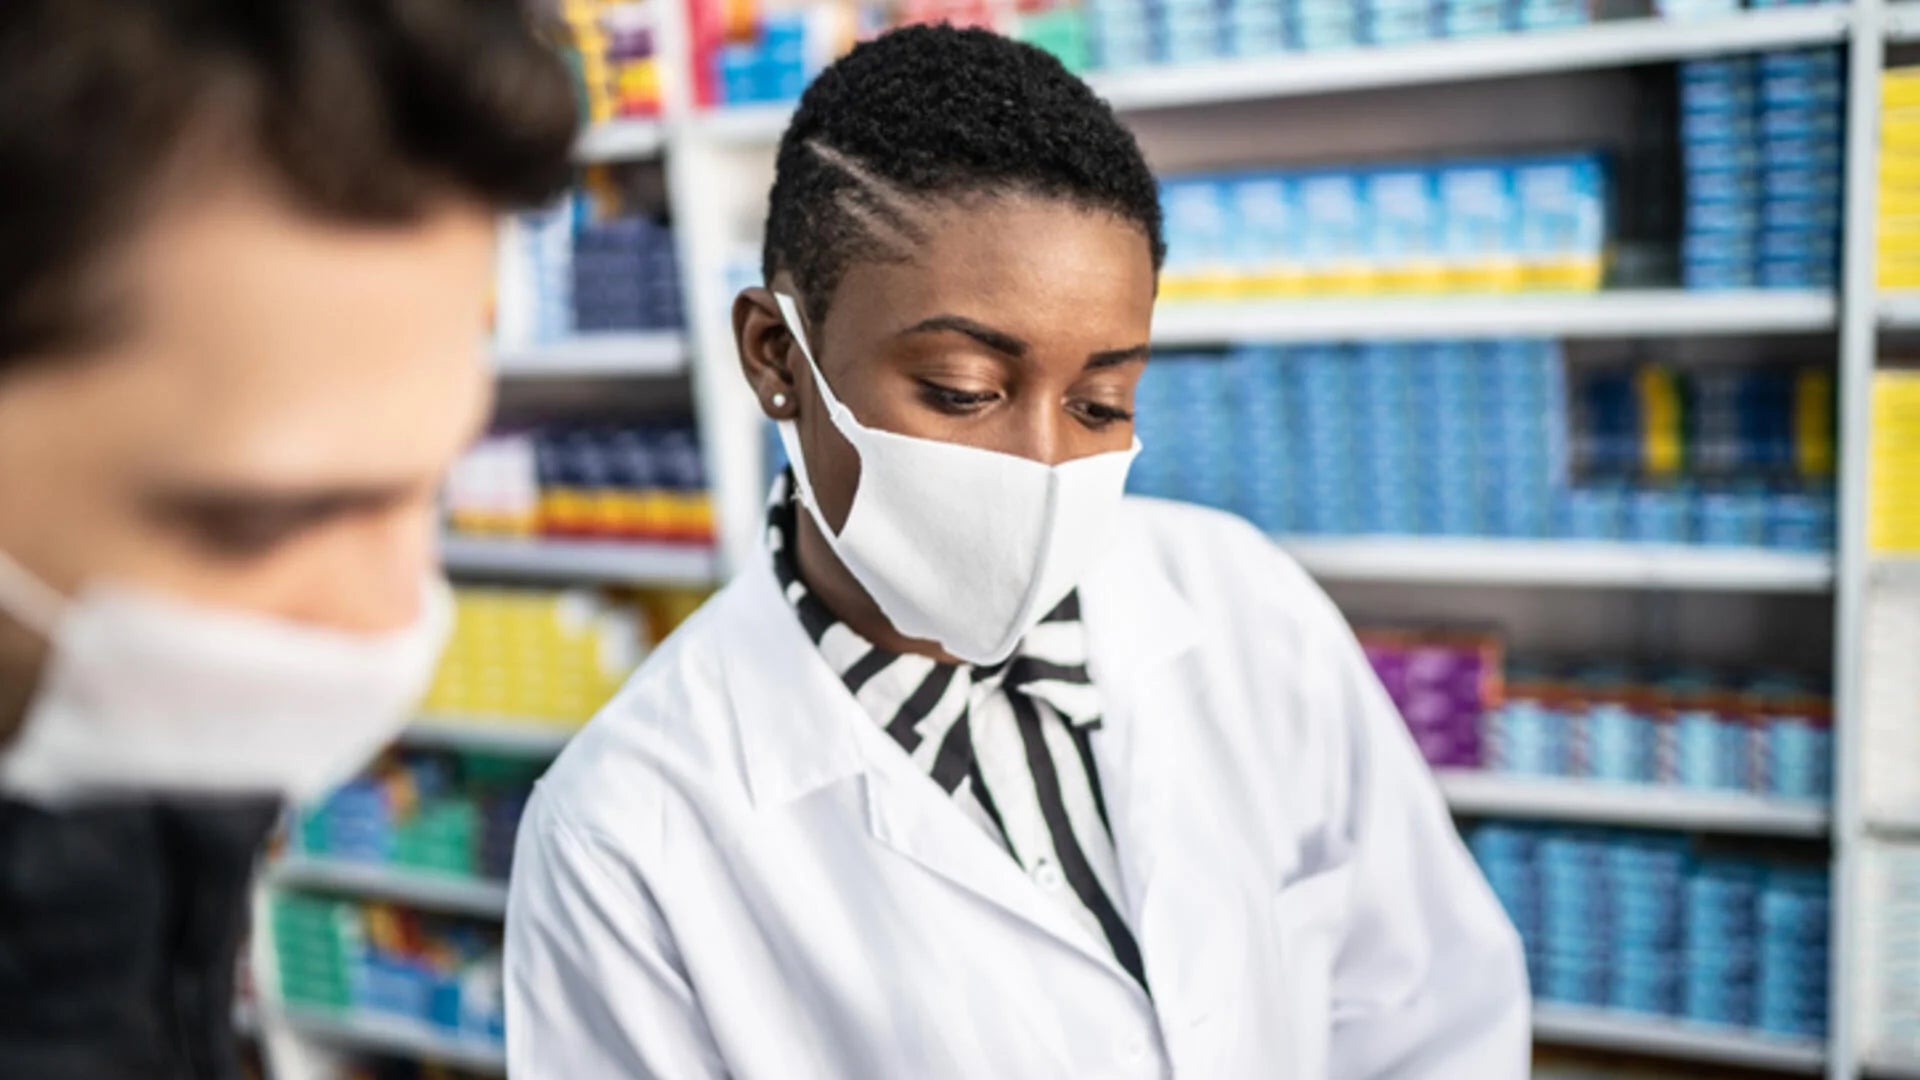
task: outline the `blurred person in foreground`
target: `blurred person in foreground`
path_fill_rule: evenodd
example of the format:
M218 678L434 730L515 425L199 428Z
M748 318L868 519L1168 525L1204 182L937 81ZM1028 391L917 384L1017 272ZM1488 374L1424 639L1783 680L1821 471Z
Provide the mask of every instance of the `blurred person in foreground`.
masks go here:
M514 0L7 0L0 8L0 1075L11 1079L232 1077L231 984L255 853L283 798L311 796L350 773L390 737L425 684L448 625L447 590L435 567L435 491L444 471L488 418L492 392L483 353L496 215L552 198L566 184L575 110L567 77Z

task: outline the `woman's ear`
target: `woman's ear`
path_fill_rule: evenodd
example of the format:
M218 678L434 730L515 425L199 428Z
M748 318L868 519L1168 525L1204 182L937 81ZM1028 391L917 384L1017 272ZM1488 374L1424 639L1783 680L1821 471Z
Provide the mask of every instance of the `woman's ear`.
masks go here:
M795 353L793 338L781 316L772 292L762 286L744 289L735 299L733 319L737 347L744 376L760 403L764 414L774 420L792 419L797 413L794 375L790 367L790 359Z

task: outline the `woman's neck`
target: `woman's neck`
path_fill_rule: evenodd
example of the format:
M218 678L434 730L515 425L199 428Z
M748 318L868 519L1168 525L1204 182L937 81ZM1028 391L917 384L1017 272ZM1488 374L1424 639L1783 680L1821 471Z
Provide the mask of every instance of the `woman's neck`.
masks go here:
M962 662L932 641L909 638L899 633L874 600L834 553L811 513L799 506L795 515L798 571L802 579L830 612L866 641L887 652L928 656L942 663L957 664Z

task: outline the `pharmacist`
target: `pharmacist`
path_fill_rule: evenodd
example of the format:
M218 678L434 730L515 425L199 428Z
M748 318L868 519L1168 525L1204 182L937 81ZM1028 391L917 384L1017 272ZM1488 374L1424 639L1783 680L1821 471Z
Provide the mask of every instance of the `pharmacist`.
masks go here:
M0 1076L10 1080L239 1080L232 1010L237 953L260 849L285 797L311 797L359 768L404 722L434 667L450 609L433 550L439 480L485 420L492 393L482 347L498 215L551 199L567 183L576 116L566 72L509 0L424 5L400 0L251 0L243 5L145 0L7 0L0 7Z
M1146 356L1160 245L1156 185L1131 137L1086 87L1043 53L979 31L919 27L861 46L812 85L781 144L766 244L767 282L736 301L735 325L747 377L793 460L768 512L766 551L661 650L539 783L520 835L507 927L508 1067L519 1080L637 1077L1298 1077L1522 1078L1528 1069L1528 998L1519 941L1463 848L1415 749L1337 612L1296 566L1248 526L1211 511L1121 498L1135 448L1129 408Z

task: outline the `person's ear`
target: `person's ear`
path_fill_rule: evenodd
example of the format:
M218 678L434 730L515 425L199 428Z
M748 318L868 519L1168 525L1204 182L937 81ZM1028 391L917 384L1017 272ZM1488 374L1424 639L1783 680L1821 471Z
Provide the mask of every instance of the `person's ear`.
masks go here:
M792 419L798 414L794 375L790 366L790 358L797 354L793 338L781 316L772 292L762 286L744 289L736 298L733 310L734 333L744 376L759 401L764 414L774 420Z

